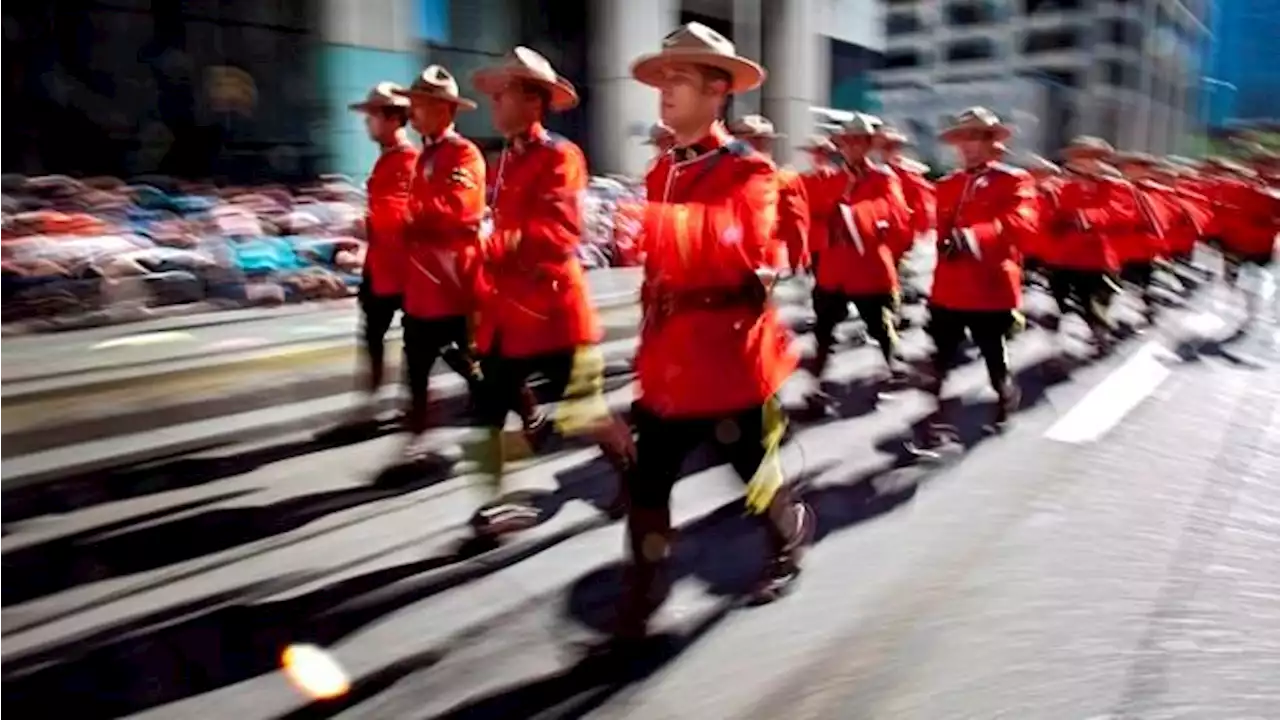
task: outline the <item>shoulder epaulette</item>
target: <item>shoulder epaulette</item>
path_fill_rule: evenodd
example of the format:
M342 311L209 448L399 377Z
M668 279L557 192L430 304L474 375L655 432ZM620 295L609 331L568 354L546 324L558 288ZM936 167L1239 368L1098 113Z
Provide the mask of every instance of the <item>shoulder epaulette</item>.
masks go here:
M725 152L738 157L746 157L755 152L754 148L747 142L741 139L734 139L723 145Z

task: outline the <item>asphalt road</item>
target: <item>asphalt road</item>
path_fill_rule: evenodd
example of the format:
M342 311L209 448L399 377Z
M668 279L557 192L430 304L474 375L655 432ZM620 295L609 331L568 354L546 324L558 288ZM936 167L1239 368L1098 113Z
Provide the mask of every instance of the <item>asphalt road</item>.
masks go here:
M821 526L797 594L766 608L744 608L739 598L758 572L762 538L741 513L740 486L725 467L693 468L674 494L679 535L675 590L658 623L669 636L644 656L618 665L582 653L607 627L618 585L623 533L597 510L612 481L592 450L572 449L520 463L511 489L532 494L549 519L498 550L470 543L463 524L481 498L465 460L451 473L423 476L383 471L401 441L392 434L339 444L300 435L176 459L139 473L157 492L4 527L4 704L15 717L282 718L969 718L1275 718L1280 701L1280 350L1274 322L1230 338L1239 314L1230 296L1211 288L1103 361L1081 362L1064 378L1048 366L1061 347L1035 327L1017 339L1010 352L1025 394L1023 410L1006 434L988 438L979 430L992 401L980 362L968 362L949 382L950 411L969 449L962 459L936 468L905 464L900 447L928 405L914 390L878 401L865 382L878 362L872 348L846 348L828 373L842 388L841 418L798 425L783 462L805 485ZM280 649L293 641L325 646L356 681L340 702L309 702L277 672ZM438 442L466 456L475 431L462 427L437 430ZM908 356L923 357L928 343L916 330L904 337ZM801 373L783 392L794 407L811 380ZM1065 352L1083 355L1082 327ZM624 407L631 389L623 385L610 398Z

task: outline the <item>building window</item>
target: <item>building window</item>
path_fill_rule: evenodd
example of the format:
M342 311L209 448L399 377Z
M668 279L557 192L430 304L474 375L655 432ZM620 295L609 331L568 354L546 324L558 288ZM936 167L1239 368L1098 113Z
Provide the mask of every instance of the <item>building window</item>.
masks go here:
M1105 21L1102 25L1102 37L1104 42L1120 47L1127 47L1136 49L1140 47L1143 33L1142 26L1139 22L1127 19L1116 19Z
M999 9L995 3L988 0L971 0L967 2L956 2L947 6L946 11L947 24L954 26L968 26L996 22L1000 16Z
M886 53L884 60L884 69L898 69L922 67L927 64L927 58L921 53L913 49L908 49L904 50L896 50Z
M1023 39L1023 52L1027 54L1035 54L1075 49L1084 46L1082 28L1074 27L1057 28L1059 29L1031 31Z
M1108 60L1103 62L1108 85L1119 88L1136 89L1138 85L1139 74L1135 66L1125 62L1116 60Z
M948 61L955 62L964 62L997 58L999 54L996 44L988 38L976 38L968 40L964 40L953 43L947 48L946 55Z
M1025 0L1025 14L1029 16L1037 14L1080 10L1084 8L1086 0Z
M1029 69L1017 73L1021 76L1050 82L1052 85L1079 90L1083 83L1080 72L1069 70Z
M915 33L923 29L923 24L916 13L912 12L910 13L892 13L886 16L886 35L891 37Z

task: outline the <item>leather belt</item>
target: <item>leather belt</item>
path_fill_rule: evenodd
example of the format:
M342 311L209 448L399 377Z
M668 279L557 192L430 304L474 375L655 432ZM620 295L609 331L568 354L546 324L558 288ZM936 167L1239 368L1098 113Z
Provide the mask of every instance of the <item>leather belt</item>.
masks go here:
M661 319L685 312L720 309L739 308L748 308L757 312L763 312L767 302L767 290L759 280L753 278L739 286L731 287L679 290L666 290L646 287L642 292L642 300L647 318Z

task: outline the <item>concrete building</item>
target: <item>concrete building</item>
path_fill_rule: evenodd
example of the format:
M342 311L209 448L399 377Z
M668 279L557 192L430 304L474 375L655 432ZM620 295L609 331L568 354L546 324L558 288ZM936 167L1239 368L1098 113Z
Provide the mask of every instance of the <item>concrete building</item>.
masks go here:
M813 129L812 105L867 109L870 68L877 66L883 46L881 9L875 0L271 0L188 0L52 0L48 3L5 4L6 76L5 171L132 175L155 173L243 182L304 179L328 171L363 177L377 152L365 136L361 118L346 107L382 79L407 84L426 63L441 63L452 70L468 92L470 74L520 43L544 53L580 90L581 106L551 119L551 128L585 146L594 173L639 174L651 155L641 141L658 113L657 93L630 79L630 61L660 47L662 38L684 21L701 20L735 40L741 53L764 62L771 74L763 89L735 99L734 113L764 112L797 144ZM485 102L459 118L459 130L489 147L498 146ZM785 160L792 150L785 142L778 152Z
M736 115L759 112L767 115L788 138L776 150L780 160L787 161L814 127L813 106L825 106L844 82L855 96L859 61L868 70L883 47L880 25L881 9L875 0L596 0L591 7L591 58L589 83L592 95L590 158L596 172L634 174L641 172L653 153L643 142L647 128L657 115L657 93L633 81L628 72L632 58L660 47L661 39L680 23L695 20L707 24L733 40L741 54L760 60L769 70L769 78L760 90L735 99L733 111Z
M997 110L1013 113L1020 130L1015 146L1039 152L1056 151L1073 135L1087 133L1102 136L1121 147L1164 153L1177 150L1196 121L1196 89L1201 75L1199 49L1206 35L1211 0L886 0L885 29L887 44L884 67L875 74L886 116L904 116L904 124L934 133L942 116L956 112L974 95L974 88L988 88Z

